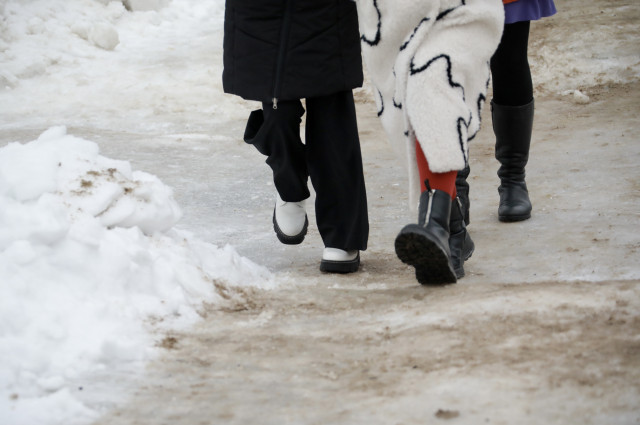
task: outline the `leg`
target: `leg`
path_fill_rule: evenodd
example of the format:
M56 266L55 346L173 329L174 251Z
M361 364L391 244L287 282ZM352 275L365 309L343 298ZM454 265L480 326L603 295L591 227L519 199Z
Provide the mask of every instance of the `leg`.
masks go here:
M246 143L254 145L260 153L267 156L266 163L272 168L275 187L283 200L289 202L296 202L304 200L310 196L307 186L308 173L306 165L305 152L305 147L300 138L300 124L304 109L299 101L281 101L278 105L278 109L273 109L273 105L269 103L263 103L263 110L252 111L245 132L244 139Z
M421 185L421 193L428 189L427 188L426 183L428 183L431 189L444 191L449 194L452 199L456 199L456 187L455 183L456 179L457 171L451 171L443 173L436 173L432 172L420 145L416 139L416 156Z
M327 96L307 99L306 145L307 165L312 183L316 193L316 215L318 228L325 246L347 251L366 250L369 230L366 192L353 95L350 90Z
M458 204L454 203L452 210L452 201L455 197L455 185L457 170L440 173L435 173L431 171L420 145L416 140L416 151L417 165L422 183L422 193L420 199L418 218L418 224L410 224L404 227L396 238L395 249L398 256L403 262L415 267L417 280L424 285L455 283L458 277L463 277L461 248L468 235L460 214L457 223L462 226L462 239L459 244L453 243L454 252L451 244L453 233L450 227L451 218Z
M501 105L510 106L518 106L530 103L533 99L533 87L528 58L528 42L530 25L529 21L505 24L503 35L500 43L490 62L493 87L493 101Z
M469 184L467 180L470 173L470 166L467 164L465 168L459 171L458 171L456 179L456 191L461 204L462 212L465 224L467 227L470 223L470 200L469 196L470 188Z
M277 191L276 204L274 209L273 220L274 229L279 240L285 244L298 244L303 241L307 231L308 221L303 201L310 196L307 186L308 176L305 157L305 147L300 138L300 128L301 116L305 113L300 101L281 102L278 109L274 109L272 104L263 103L263 110L252 111L245 132L244 139L248 144L252 144L263 154L267 156L266 163L272 168L274 183Z
M520 221L530 218L532 209L525 180L525 167L528 161L534 114L533 88L527 54L529 22L520 22L506 25L502 41L491 61L491 66L494 90L494 97L492 103L492 113L493 127L496 138L495 155L501 165L498 173L501 183L499 187L500 203L498 214L501 221Z
M450 251L451 260L457 279L464 277L464 262L472 256L475 246L466 228L466 224L464 220L464 207L463 202L457 194L458 177L466 170L456 171L452 171L445 173L433 173L431 170L418 141L416 141L416 155L422 188L423 194L427 189L427 182L432 190L440 190L449 194L453 201L451 208L449 219L449 238L448 243Z

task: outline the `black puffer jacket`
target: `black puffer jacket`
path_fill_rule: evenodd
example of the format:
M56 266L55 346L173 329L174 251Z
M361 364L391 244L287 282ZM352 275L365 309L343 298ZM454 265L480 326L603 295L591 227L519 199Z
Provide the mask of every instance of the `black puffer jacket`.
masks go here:
M363 79L358 22L355 2L348 0L226 0L224 36L224 60L223 83L224 91L247 99L268 102L323 96L361 86Z

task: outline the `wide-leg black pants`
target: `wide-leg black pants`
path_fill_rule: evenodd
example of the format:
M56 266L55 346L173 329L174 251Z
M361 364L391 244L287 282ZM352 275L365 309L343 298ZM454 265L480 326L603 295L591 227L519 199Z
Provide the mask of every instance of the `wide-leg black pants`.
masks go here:
M306 99L306 120L305 143L300 139L300 123L305 111L299 100L278 102L276 110L271 103L263 103L263 109L251 112L244 136L245 142L253 145L263 154L267 156L266 163L272 168L275 187L284 201L299 202L310 196L306 180L310 177L316 194L315 208L317 225L325 246L347 250L366 250L369 230L366 193L354 100L351 90L326 96Z

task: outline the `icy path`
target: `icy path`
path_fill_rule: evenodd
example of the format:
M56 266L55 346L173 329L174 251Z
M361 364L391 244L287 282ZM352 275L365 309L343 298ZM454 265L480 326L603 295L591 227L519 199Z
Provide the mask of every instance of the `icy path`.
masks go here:
M535 214L529 222L505 225L496 220L497 191L491 132L483 131L472 147L472 233L478 249L466 266L468 276L454 286L427 289L416 285L412 271L397 260L391 244L399 228L414 217L407 211L403 171L384 139L370 102L358 105L371 213L371 240L360 273L348 276L321 275L317 270L321 244L314 226L303 246L280 246L270 228L273 189L264 161L233 135L241 134L242 120L231 121L212 137L203 133L157 136L101 132L78 128L69 131L100 143L106 156L130 159L134 167L155 174L174 189L185 214L181 225L209 242L232 244L243 255L272 269L285 289L268 292L253 290L235 294L236 303L208 311L206 319L192 331L157 336L169 350L149 366L143 381L129 369L77 383L84 388L79 398L95 409L116 408L97 424L238 424L389 423L418 424L452 417L452 423L588 424L635 423L640 419L640 255L637 160L640 156L637 95L640 83L590 89L591 103L577 106L565 97L539 96L535 141L528 173ZM133 398L123 405L119 394L109 393L116 384ZM7 137L30 139L28 131Z
M640 130L635 117L639 100L623 94L639 90L638 84L591 91L593 103L577 106L560 98L540 98L532 162L528 170L535 211L532 220L518 224L500 224L496 218L495 163L489 131L476 140L472 154L472 233L478 249L466 266L468 275L454 287L423 288L416 285L412 272L396 259L391 245L396 232L408 219L401 169L384 141L370 104L361 105L360 111L372 226L371 249L364 253L361 273L349 276L320 275L317 270L321 245L314 231L300 248L279 246L269 229L272 191L260 157L236 159L233 148L210 146L203 154L213 165L193 165L193 161L180 159L179 151L167 152L168 163L153 170L175 187L194 210L184 215L200 218L188 223L190 229L237 246L240 253L268 266L291 284L276 293L251 292L235 308L211 312L205 321L192 332L172 334L178 343L159 361L149 366L148 377L128 404L97 422L101 424L219 423L236 424L391 423L416 424L454 417L456 423L582 424L633 423L640 419L640 292L638 190L636 163L640 154ZM212 176L209 181L198 180L199 175Z

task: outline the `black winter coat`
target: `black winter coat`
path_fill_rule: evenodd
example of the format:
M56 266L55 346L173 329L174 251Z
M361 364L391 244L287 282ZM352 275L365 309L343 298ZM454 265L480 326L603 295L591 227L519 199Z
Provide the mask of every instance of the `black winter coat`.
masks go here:
M224 58L223 87L225 92L237 95L249 100L268 102L323 96L362 86L363 78L358 22L355 2L348 0L226 0L224 32Z

